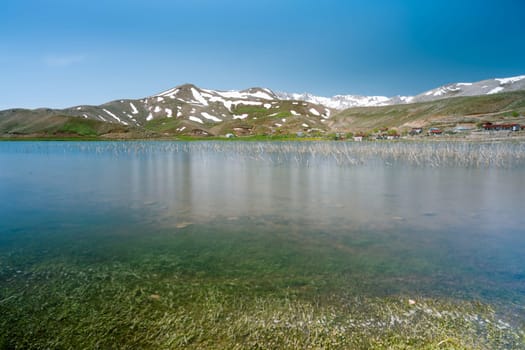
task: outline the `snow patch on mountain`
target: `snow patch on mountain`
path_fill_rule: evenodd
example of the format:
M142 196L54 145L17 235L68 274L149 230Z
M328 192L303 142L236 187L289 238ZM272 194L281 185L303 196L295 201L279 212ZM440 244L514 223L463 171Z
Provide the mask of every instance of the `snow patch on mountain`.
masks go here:
M262 102L254 101L248 101L245 100L241 101L233 101L232 104L237 105L241 104L242 105L248 105L259 106L263 104Z
M138 109L135 106L132 102L130 102L130 106L132 109L132 114L134 114L134 115L139 113Z
M320 116L320 113L314 108L310 108L309 112L310 110L310 114L311 113L317 116Z
M164 96L174 99L178 92L179 92L179 88L173 88L156 95L159 96Z
M200 118L193 116L189 116L189 120L200 123L201 124L203 124L203 122Z
M274 98L267 93L262 91L258 91L254 93L251 93L249 96L253 97L258 98L269 100L271 100Z
M404 103L408 103L406 104L413 102L414 98L414 96L398 96L398 98Z
M205 118L209 120L211 120L217 122L222 122L222 120L214 116L209 114L210 113L202 112L201 115Z
M369 96L347 95L337 95L330 97L317 96L307 93L297 94L299 93L292 93L280 92L276 94L280 99L288 100L303 101L324 106L333 109L340 110L353 107L359 107L382 106L387 105L390 99L384 96Z
M202 90L207 92L213 95L218 95L226 99L241 99L245 100L250 99L259 99L272 100L274 99L273 94L270 89L252 89L240 91L233 90L229 91L218 91L202 89Z
M525 75L521 75L521 76L512 77L508 78L496 78L495 80L499 81L501 85L512 84L525 79Z
M488 92L487 91L487 95L494 94L498 93L504 90L504 87L499 86L493 89Z
M103 111L110 115L112 117L120 123L124 125L130 125L127 122L122 120L117 116L111 112L106 109L103 109Z
M199 103L205 106L208 106L208 103L206 99L201 95L199 91L198 92L195 88L191 88L191 91L195 100Z

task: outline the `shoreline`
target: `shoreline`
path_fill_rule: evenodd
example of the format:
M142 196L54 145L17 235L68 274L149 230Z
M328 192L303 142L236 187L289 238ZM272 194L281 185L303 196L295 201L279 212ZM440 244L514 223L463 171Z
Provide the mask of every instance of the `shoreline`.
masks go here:
M95 137L73 136L50 136L34 135L0 136L0 142L5 141L90 141L128 142L139 141L145 142L150 141L176 141L180 142L193 141L214 141L237 142L257 141L264 142L284 141L317 142L321 141L326 142L373 143L374 142L386 143L407 142L503 142L525 142L525 133L519 132L511 134L505 133L506 134L496 132L488 135L475 133L460 135L420 136L406 136L392 140L384 140L371 138L360 141L355 141L351 138L343 139L335 139L331 136L317 137L299 137L293 134L287 135L261 135L245 136L230 138L218 136L203 137L199 136L188 136L178 137L174 136L150 137L109 137L99 136Z

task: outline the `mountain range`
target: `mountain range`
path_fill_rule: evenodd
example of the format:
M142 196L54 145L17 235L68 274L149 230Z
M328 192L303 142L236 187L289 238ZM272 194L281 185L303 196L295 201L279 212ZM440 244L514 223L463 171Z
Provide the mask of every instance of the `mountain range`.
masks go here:
M191 84L185 84L142 99L125 99L109 102L99 106L81 105L63 109L11 109L0 111L0 135L8 136L41 135L66 135L124 137L149 137L177 135L220 135L233 134L242 135L308 132L324 132L362 130L356 121L355 111L367 111L378 116L387 115L390 107L397 106L410 114L406 106L443 105L443 101L451 101L457 98L467 98L464 103L478 105L492 104L493 97L515 96L508 101L511 105L502 106L499 110L490 109L489 115L497 115L515 106L518 114L523 113L524 104L520 104L525 88L525 75L507 78L499 78L470 83L455 83L442 86L414 96L396 96L392 97L378 96L338 95L331 97L323 97L305 93L274 92L266 88L252 88L240 91L222 91L200 88ZM468 115L484 116L486 108L483 110L469 110ZM382 122L396 128L410 127L410 123L395 124ZM378 123L365 124L371 127ZM426 115L427 119L432 120L431 116Z
M497 78L471 83L454 83L442 86L422 93L415 96L396 96L392 97L380 96L338 95L331 97L323 97L317 96L307 93L276 93L281 98L287 100L300 100L323 105L337 110L341 110L356 107L373 107L433 101L440 99L462 96L471 96L488 95L503 92L507 92L521 90L525 90L525 75L507 78Z

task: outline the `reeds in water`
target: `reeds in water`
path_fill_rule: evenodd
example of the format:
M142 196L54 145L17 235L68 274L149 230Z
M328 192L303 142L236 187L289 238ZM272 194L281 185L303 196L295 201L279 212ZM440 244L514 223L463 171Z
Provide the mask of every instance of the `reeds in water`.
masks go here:
M489 142L485 143L461 142L368 142L361 143L345 142L243 142L201 141L197 142L157 141L133 141L126 142L7 142L0 145L0 152L57 154L82 153L94 156L150 156L175 153L187 153L195 157L219 156L228 161L259 161L279 165L295 165L308 166L326 162L334 163L339 166L378 165L390 165L397 164L428 167L509 168L525 166L525 143L517 142Z

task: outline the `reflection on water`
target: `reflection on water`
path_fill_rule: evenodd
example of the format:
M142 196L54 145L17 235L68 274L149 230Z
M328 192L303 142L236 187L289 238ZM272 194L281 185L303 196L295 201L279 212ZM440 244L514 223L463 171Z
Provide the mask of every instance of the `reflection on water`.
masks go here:
M242 146L253 147L255 156L236 157L225 155L219 146L198 151L186 151L184 142L176 150L166 151L166 143L150 143L141 151L122 151L134 144L121 145L116 155L114 143L0 143L0 235L14 247L18 238L25 235L36 241L47 232L63 231L86 236L99 232L128 232L142 235L161 230L173 230L189 227L224 227L294 236L298 243L308 241L348 253L348 265L359 266L372 265L371 276L415 288L421 293L458 293L462 288L468 297L511 298L513 303L523 305L525 294L525 217L523 209L523 167L429 167L399 162L341 165L327 157L308 156L308 161L295 161L289 155L277 162L268 160L264 152L257 151L258 144Z

